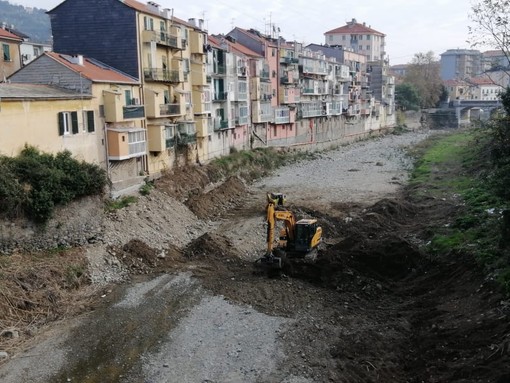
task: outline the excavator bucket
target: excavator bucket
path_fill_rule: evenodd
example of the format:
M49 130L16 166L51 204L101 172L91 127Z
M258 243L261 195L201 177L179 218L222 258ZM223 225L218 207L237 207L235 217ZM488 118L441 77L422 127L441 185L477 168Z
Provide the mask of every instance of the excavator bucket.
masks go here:
M278 256L276 256L272 254L266 254L266 255L258 259L255 263L255 265L261 268L263 268L267 270L277 270L282 269L282 258Z

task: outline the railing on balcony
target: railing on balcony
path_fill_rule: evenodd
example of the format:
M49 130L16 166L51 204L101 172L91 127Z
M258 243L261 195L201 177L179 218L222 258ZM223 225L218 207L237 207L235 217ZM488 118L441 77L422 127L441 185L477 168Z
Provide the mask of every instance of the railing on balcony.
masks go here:
M177 143L180 144L186 144L195 143L197 139L196 137L196 133L179 133L179 135L177 139Z
M226 74L226 66L224 65L214 65L213 68L213 73L218 75L222 75Z
M129 157L133 157L141 155L146 154L146 142L144 141L139 141L141 142L136 142L128 143Z
M213 95L213 101L217 102L221 102L226 101L228 96L228 92L214 92Z
M281 57L280 63L291 64L295 64L299 63L299 59L298 58L290 57Z
M128 106L124 106L123 109L123 119L129 119L144 118L145 116L145 110L143 105L130 105Z
M179 44L180 40L178 36L169 33L164 31L160 31L159 33L155 32L156 38L156 43L178 49L182 49L182 45Z
M290 121L290 112L289 108L276 108L275 111L275 124L282 124L289 123Z
M165 146L167 149L171 148L175 146L176 142L175 136L168 138L165 140Z
M218 130L227 129L229 126L228 120L223 120L215 119L214 122L213 129L217 131Z
M235 125L239 126L240 125L244 125L248 124L248 116L244 116L242 117L236 117L235 121Z
M236 100L239 101L246 101L248 98L248 94L245 90L244 92L238 92L236 96Z
M163 116L176 115L180 115L181 113L181 107L179 103L174 103L170 104L161 104L160 107L160 115Z
M145 68L144 71L144 78L147 80L159 81L163 81L177 83L181 82L180 77L180 71L178 70L156 69L152 68Z
M261 70L260 73L260 78L263 80L270 80L270 74L268 70Z

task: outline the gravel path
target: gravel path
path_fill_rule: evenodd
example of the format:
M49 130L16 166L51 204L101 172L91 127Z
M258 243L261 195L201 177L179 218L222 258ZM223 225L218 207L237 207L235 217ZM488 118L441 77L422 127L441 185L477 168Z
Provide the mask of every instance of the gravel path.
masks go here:
M394 192L402 185L406 183L413 165L412 158L406 154L406 148L413 146L427 137L431 133L423 132L410 132L402 135L388 135L365 141L357 142L322 155L319 159L302 162L287 166L279 170L274 176L263 179L254 185L255 189L286 193L291 203L306 205L319 203L326 204L330 202L354 202L366 204L370 204Z
M281 335L295 320L260 313L250 306L236 305L219 296L212 296L201 287L190 271L186 273L170 275L121 287L104 298L110 303L103 309L81 318L79 328L63 323L58 324L61 339L66 339L63 345L50 339L37 345L37 363L33 364L30 350L0 367L0 380L4 383L31 382L152 382L262 382L285 357ZM352 144L324 154L317 160L300 162L281 169L274 176L263 179L251 187L252 205L257 206L264 200L266 191L285 192L293 204L325 207L334 202L353 202L367 204L389 195L407 181L412 161L405 153L405 148L415 144L427 137L426 133L413 132L402 135L390 135ZM198 222L182 207L182 221L175 209L164 217L154 218L145 207L138 210L134 207L118 213L105 237L109 244L125 243L129 236L138 234L148 243L159 249L172 240L187 238L192 239L207 230L217 230L224 234L228 232L234 246L247 255L255 256L254 249L263 249L263 214L251 221L234 217L218 227L209 223ZM289 383L304 383L314 381L304 376L290 374L278 381ZM128 232L125 228L125 220L135 221L143 212L144 225L133 225ZM163 230L169 222L185 235L180 236ZM89 252L89 259L101 252L98 248ZM157 232L155 238L149 237L155 227ZM53 366L66 366L65 370L54 369ZM125 237L117 238L115 232L123 233ZM260 242L246 239L261 237ZM98 263L96 272L102 267Z

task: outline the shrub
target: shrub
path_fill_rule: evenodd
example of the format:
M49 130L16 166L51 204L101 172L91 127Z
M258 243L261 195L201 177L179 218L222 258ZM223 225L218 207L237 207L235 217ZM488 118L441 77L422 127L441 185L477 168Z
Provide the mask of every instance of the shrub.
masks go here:
M44 153L33 147L27 146L15 158L0 157L0 208L8 216L12 216L21 212L37 222L44 222L50 218L56 205L66 204L75 199L80 197L102 193L107 183L107 179L105 171L96 165L74 159L69 151L60 152L55 155Z

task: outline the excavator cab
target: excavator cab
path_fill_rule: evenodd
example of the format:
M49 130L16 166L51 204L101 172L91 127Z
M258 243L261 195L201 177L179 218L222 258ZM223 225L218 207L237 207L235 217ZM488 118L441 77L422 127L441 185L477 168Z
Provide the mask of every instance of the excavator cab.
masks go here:
M321 240L322 234L322 228L318 224L316 219L300 219L296 224L296 230L294 244L294 249L296 253L301 254L305 254L311 251L317 247Z

